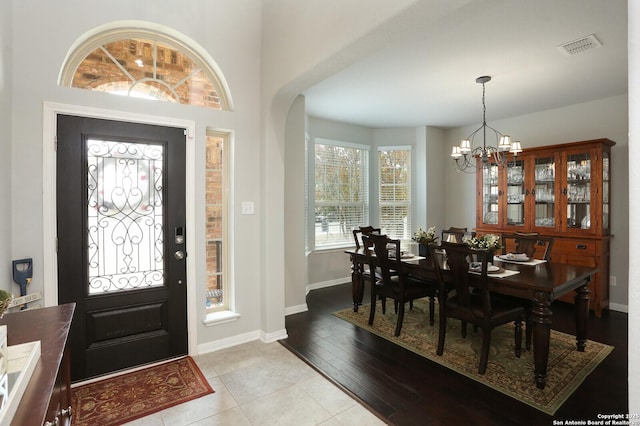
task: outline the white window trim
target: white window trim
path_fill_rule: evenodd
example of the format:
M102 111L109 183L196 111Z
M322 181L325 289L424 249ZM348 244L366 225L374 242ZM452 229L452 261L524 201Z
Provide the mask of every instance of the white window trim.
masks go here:
M379 151L384 151L401 150L405 150L412 151L413 147L410 145L401 145L395 146L391 145L393 146L380 146L376 149Z
M218 325L238 320L241 316L240 314L231 310L224 310L215 312L207 313L203 322L207 327Z

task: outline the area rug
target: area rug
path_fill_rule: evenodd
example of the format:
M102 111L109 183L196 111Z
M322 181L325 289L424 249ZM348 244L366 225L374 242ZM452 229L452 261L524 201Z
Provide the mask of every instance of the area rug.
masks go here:
M188 356L183 358L87 384L72 389L73 424L77 426L106 426L119 425L214 392L193 359Z
M351 307L333 314L341 318L407 349L531 406L550 415L554 414L557 410L607 355L613 350L611 346L588 340L585 352L576 351L575 336L552 330L551 337L546 386L543 390L536 388L534 380L534 369L533 350L528 351L523 347L521 358L516 358L514 352L514 325L510 324L493 329L491 337L491 346L487 370L483 376L477 373L481 343L481 332L474 333L472 327L468 326L467 339L461 337L460 322L449 319L443 356L436 355L438 335L438 322L432 328L428 321L428 300L415 300L413 310L406 310L401 334L397 337L393 336L397 317L392 306L383 316L379 301L373 326L368 325L369 305L364 305L355 313Z

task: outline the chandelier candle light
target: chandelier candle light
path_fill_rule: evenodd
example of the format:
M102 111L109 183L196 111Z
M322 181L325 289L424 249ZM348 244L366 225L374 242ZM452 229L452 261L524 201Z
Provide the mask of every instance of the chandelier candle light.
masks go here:
M515 156L522 151L521 143L518 141L511 142L511 137L500 132L486 123L485 84L491 80L491 76L480 76L475 81L482 84L483 121L481 126L470 134L467 138L462 140L460 146L453 147L451 156L455 161L457 170L470 173L473 173L476 166L476 158L480 159L483 167L488 163L491 158L500 167L506 166L508 162L508 154L511 153ZM487 145L487 128L494 133L496 140L496 146ZM474 137L482 130L483 137L482 146L474 146Z

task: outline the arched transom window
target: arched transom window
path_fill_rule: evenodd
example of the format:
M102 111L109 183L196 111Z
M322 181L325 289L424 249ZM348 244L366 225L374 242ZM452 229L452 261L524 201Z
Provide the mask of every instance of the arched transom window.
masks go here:
M230 103L222 78L214 69L215 65L179 41L168 36L145 30L131 30L124 32L120 29L101 33L86 40L69 55L62 72L60 81L61 85L128 96L145 98L206 107L221 110L231 110Z

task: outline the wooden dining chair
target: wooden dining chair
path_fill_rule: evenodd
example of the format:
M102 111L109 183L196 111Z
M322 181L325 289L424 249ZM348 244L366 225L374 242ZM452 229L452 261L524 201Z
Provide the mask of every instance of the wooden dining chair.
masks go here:
M472 324L482 331L482 345L478 371L480 375L486 373L490 346L491 331L496 327L511 322L515 324L515 356L520 358L522 337L522 322L526 320L526 310L521 302L494 298L489 288L487 271L490 254L488 250L473 249L465 244L442 242L440 249L444 249L444 254L432 247L432 256L439 257L446 256L446 270L444 266L445 262L434 259L433 262L439 282L439 302L440 306L439 321L439 332L437 354L442 356L445 342L448 318L454 318L462 321L462 335L466 338L466 323ZM469 259L473 256L481 265L481 272L477 274L469 271ZM447 292L447 280L451 283L455 291Z
M539 259L549 261L551 260L551 253L554 243L554 238L549 236L540 236L539 233L530 233L517 232L513 233L502 233L502 254L506 254L510 252L517 253L525 253L531 259ZM525 345L528 351L531 347L533 326L530 312L531 302L520 299L515 299L520 301L527 310L527 321ZM502 295L501 298L508 299L511 297Z
M368 235L372 233L381 234L381 228L377 228L373 226L367 225L369 226L360 226L357 228L352 230L356 247L356 251L357 250L361 249L362 235ZM360 281L361 297L362 297L366 283L371 282L371 278L372 274L377 275L377 279L380 279L379 271L368 269L370 265L363 265L362 271L360 275ZM385 302L383 299L383 305Z
M542 236L538 233L528 233L517 232L513 233L502 233L502 255L510 252L515 253L524 253L531 259L551 260L551 253L554 242L554 238L549 236Z
M381 234L381 228L377 228L370 226L361 226L357 228L352 231L354 238L356 246L356 250L361 249L361 235L367 235L373 233Z
M476 233L474 231L470 231L465 227L450 227L451 228L441 230L441 241L462 243L467 239L475 237Z
M430 325L434 324L435 299L437 292L437 283L433 281L420 280L409 276L403 271L400 244L400 240L389 238L385 235L371 234L362 236L365 254L370 270L380 269L381 278L372 282L371 291L371 301L369 321L369 325L373 325L376 309L376 300L380 297L383 301L387 298L393 299L396 308L397 318L394 336L400 335L405 312L405 304L419 298L429 297L429 311ZM383 314L385 311L385 304L383 303Z

